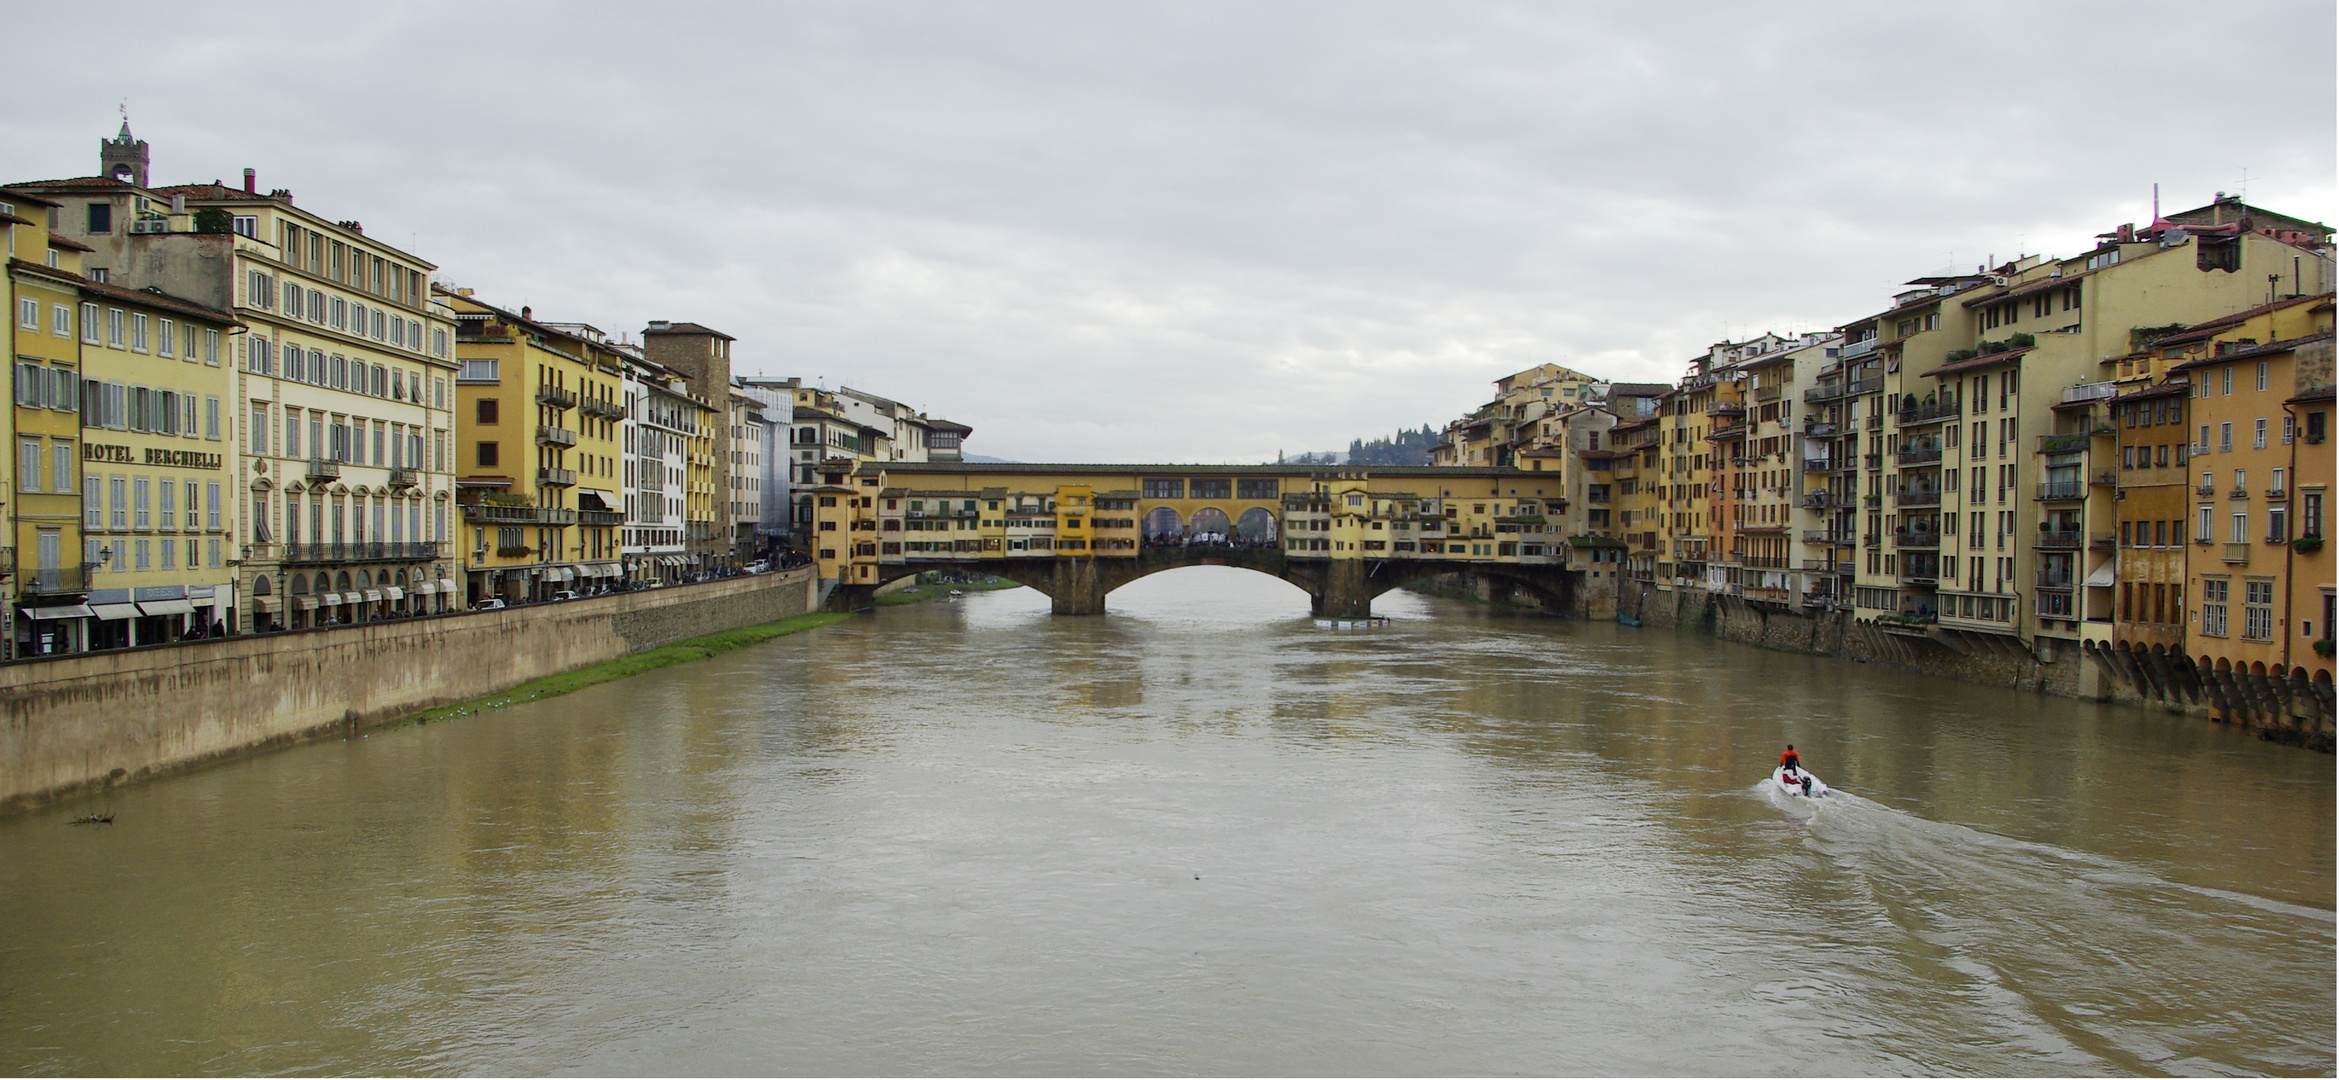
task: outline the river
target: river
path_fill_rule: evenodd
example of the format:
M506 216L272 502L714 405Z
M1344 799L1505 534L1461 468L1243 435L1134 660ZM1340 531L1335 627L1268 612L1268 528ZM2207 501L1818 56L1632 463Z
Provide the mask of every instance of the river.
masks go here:
M269 753L0 821L0 1071L11 1073L2321 1073L2334 1071L2334 760L2189 719L1972 686L1654 630L1563 621L1399 593L1376 601L1393 625L1361 633L1315 629L1296 589L1243 571L1203 568L1157 575L1115 593L1105 618L1055 618L1029 589L902 607L721 657L457 721ZM1757 785L1786 741L1842 795L1814 807L1764 796Z

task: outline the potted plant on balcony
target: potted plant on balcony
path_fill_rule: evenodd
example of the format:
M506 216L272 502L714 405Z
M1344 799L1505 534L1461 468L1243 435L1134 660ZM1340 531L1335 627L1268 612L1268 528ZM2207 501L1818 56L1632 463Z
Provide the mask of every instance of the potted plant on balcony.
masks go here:
M2318 552L2323 548L2324 542L2322 536L2304 536L2294 539L2291 543L2293 550L2300 554L2312 554Z

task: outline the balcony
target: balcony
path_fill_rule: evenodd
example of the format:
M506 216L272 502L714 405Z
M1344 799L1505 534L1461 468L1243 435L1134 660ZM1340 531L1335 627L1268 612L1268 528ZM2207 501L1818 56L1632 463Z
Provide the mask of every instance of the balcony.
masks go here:
M1853 538L1848 534L1818 530L1804 530L1801 534L1801 539L1804 544L1817 545L1848 546L1853 543Z
M2054 550L2075 550L2082 546L2085 534L2075 531L2049 529L2039 532L2034 547L2039 549Z
M1830 462L1824 458L1805 458L1801 459L1801 471L1808 473L1821 473L1831 471Z
M1758 401L1769 401L1776 400L1782 396L1783 388L1778 385L1758 386L1753 396Z
M1900 465L1919 465L1940 462L1944 451L1938 446L1903 447L1896 451L1896 463Z
M341 475L341 464L337 461L321 458L311 458L308 462L306 476L312 480L329 480L338 479Z
M25 594L33 596L53 596L81 594L87 592L87 578L82 566L41 568L23 571L19 576Z
M1873 470L1881 468L1884 456L1880 453L1870 453L1862 455L1864 467Z
M577 474L573 470L554 467L543 467L538 470L538 483L542 485L557 486L574 486L577 481Z
M567 525L576 523L578 511L565 508L485 503L465 503L460 505L465 521L475 524L514 525Z
M1807 403L1817 404L1840 399L1846 395L1846 389L1839 385L1829 384L1806 391L1803 396L1803 400Z
M1921 404L1904 405L1898 414L1898 422L1903 425L1919 424L1954 417L1960 414L1960 403L1955 397L1927 401Z
M1720 401L1708 405L1705 415L1712 416L1742 417L1747 411L1741 402Z
M585 415L617 420L622 420L626 414L621 403L598 398L585 398L580 404L580 409Z
M2214 497L2217 492L2214 484L2200 484L2195 489L2198 496L2203 497Z
M2268 489L2264 496L2269 500L2277 501L2286 500L2288 495L2286 488L2277 487Z
M1707 437L1709 441L1723 440L1743 436L1746 432L1746 424L1741 420L1733 420L1715 426Z
M1936 507L1940 505L1941 495L1940 490L1913 489L1895 493L1895 505L1901 507Z
M2252 545L2246 542L2236 543L2229 542L2223 545L2223 563L2234 566L2247 566L2250 561L2250 550Z
M1883 389L1884 379L1882 375L1874 375L1855 380L1849 385L1848 394L1853 396L1870 393L1879 392ZM1848 349L1844 355L1847 359L1853 355Z
M1842 496L1827 492L1814 492L1803 497L1798 504L1803 508L1813 510L1824 510L1848 508L1850 504L1849 500Z
M1940 536L1937 532L1901 530L1894 533L1895 547L1902 549L1937 549L1940 545Z
M1839 350L1839 359L1844 360L1852 360L1872 353L1879 346L1879 339L1871 337L1863 340L1845 345ZM1881 386L1881 377L1874 379ZM1854 393L1862 392L1855 388Z
M1811 420L1807 418L1805 426L1805 433L1807 437L1824 439L1836 437L1840 430L1836 423L1831 422Z
M398 561L429 561L440 557L441 544L429 542L384 542L338 543L329 542L304 544L295 543L283 545L281 560L284 565L305 565L327 563Z
M2116 395L2117 388L2115 382L2102 382L2078 384L2067 388L2061 393L2061 404L2076 404L2103 401L2108 401Z
M2039 436L2039 453L2062 453L2086 451L2095 435L2111 433L2107 430L2100 432L2077 432Z
M565 447L572 447L576 445L578 435L573 431L565 428L546 426L539 427L536 433L536 442L541 445L549 445Z
M552 407L556 409L566 409L576 407L580 399L575 391L547 384L539 387L535 399L538 404Z
M2084 500L2087 496L2089 485L2083 481L2074 479L2052 481L2038 485L2036 501L2056 502Z
M410 489L420 486L422 479L421 469L399 467L390 469L388 484L392 489Z
M2101 470L2091 474L2089 481L2091 486L2102 487L2117 487L2119 482L2119 475L2117 470Z
M589 526L614 526L623 524L623 513L615 510L575 510L579 524Z

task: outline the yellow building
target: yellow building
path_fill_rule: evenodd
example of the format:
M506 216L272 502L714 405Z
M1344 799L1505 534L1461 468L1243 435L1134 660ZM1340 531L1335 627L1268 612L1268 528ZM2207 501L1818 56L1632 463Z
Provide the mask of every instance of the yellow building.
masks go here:
M51 235L44 221L56 203L21 192L0 192L8 230L14 401L9 424L14 451L6 463L10 532L8 565L15 594L6 608L8 657L83 651L95 621L86 603L88 589L81 531L80 400L80 257L86 247Z
M459 292L443 294L458 323L457 341L456 481L465 534L462 539L468 601L543 601L615 585L625 575L619 561L626 356L586 325L537 322L528 308L511 313ZM691 504L703 509L712 502L710 435L703 431L690 440Z
M2313 655L2312 643L2331 585L2320 545L2293 546L2309 493L2298 483L2302 459L2325 480L2312 493L2318 534L2330 469L2329 452L2299 444L2315 412L2312 391L2330 392L2331 299L2328 295L2290 298L2221 321L2214 333L2181 335L2161 343L2171 376L2188 380L2187 421L2193 439L2187 471L2195 480L2187 586L2186 652L2199 664L2219 672L2284 675L2312 659L2328 679L2329 659Z
M84 563L99 567L89 582L88 602L97 619L89 634L93 648L130 647L226 632L235 585L232 532L236 458L229 406L233 375L227 339L239 323L231 314L149 291L93 282L81 286L81 438Z
M11 532L16 550L30 554L7 640L12 656L160 644L225 628L234 589L232 535L235 464L230 364L223 362L234 316L155 291L130 289L81 277L87 246L49 234L44 224L15 210L56 209L52 201L11 191L8 224L12 252L40 250L39 261L12 258L14 378Z

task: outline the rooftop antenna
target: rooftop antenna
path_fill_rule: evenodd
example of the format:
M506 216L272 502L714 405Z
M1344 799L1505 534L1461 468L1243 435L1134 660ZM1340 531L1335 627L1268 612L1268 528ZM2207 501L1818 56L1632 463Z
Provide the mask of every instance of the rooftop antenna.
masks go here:
M2160 186L2156 181L2152 186L2152 220L2156 223L2161 220L2160 205Z
M2239 195L2242 201L2247 202L2247 187L2250 177L2249 170L2246 165L2240 168L2240 190Z

